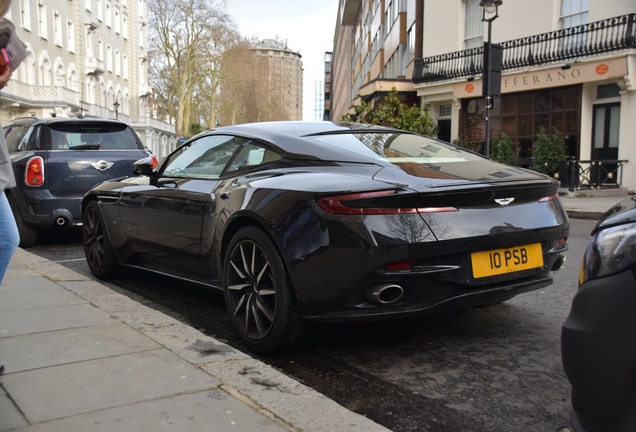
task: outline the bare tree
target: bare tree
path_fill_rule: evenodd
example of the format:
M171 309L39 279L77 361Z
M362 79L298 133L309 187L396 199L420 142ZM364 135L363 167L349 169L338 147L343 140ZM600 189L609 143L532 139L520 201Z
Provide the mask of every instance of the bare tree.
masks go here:
M267 58L258 56L252 48L252 44L245 39L243 42L227 50L223 56L220 98L220 112L223 124L237 124L241 123L280 120L289 120L289 114L284 105L279 82L271 76L270 63Z
M220 107L221 123L226 124L236 124L250 122L262 121L266 119L264 115L270 98L270 94L268 78L269 74L267 62L257 57L248 41L244 41L226 51L223 57L220 99Z
M175 120L177 134L184 136L189 135L191 122L202 123L207 127L214 125L216 100L219 86L221 58L226 49L236 43L239 38L231 19L224 10L222 1L204 0L183 0L176 2L169 0L148 0L150 46L149 53L149 80L164 114Z

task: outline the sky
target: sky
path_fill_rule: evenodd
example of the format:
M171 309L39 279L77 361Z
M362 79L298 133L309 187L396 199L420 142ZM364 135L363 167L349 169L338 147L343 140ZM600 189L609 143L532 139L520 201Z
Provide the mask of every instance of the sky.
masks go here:
M236 23L241 34L249 38L286 40L288 48L301 54L304 69L303 78L303 120L315 121L315 99L316 81L324 81L324 53L332 51L336 19L339 0L225 0L226 10Z

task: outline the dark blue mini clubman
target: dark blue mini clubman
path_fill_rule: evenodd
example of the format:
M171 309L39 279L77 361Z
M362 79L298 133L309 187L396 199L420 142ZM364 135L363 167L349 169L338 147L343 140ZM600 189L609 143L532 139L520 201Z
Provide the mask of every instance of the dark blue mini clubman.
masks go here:
M26 117L13 120L3 129L14 169L17 186L6 191L17 223L21 239L20 247L29 247L36 243L39 230L81 225L81 201L85 193L95 185L104 181L133 175L133 162L150 155L133 129L121 121L95 118L57 118L39 119L35 117Z

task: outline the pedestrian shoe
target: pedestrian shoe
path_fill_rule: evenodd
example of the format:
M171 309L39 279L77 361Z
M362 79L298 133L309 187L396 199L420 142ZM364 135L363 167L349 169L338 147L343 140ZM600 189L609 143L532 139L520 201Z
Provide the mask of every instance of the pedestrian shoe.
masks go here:
M3 374L5 370L5 366L2 364L0 364L0 375L2 375Z

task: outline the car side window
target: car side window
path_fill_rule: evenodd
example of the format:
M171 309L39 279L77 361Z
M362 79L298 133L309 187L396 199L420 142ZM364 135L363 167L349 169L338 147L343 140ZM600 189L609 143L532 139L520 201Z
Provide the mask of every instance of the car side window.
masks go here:
M30 128L20 125L12 125L4 128L5 138L7 145L9 153L13 153L20 150L20 145Z
M282 157L277 153L260 145L256 142L250 141L243 146L237 155L232 161L227 170L228 173L247 168L251 168L280 160Z
M163 167L161 174L165 177L194 178L199 178L218 179L223 171L226 165L242 144L244 140L236 137L224 135L214 135L210 136L205 136L183 145L170 155Z

